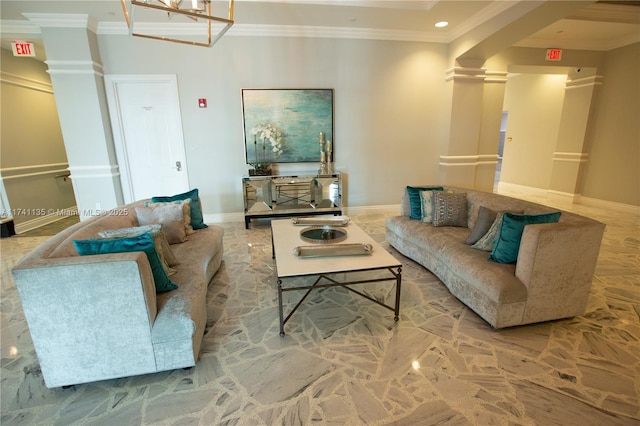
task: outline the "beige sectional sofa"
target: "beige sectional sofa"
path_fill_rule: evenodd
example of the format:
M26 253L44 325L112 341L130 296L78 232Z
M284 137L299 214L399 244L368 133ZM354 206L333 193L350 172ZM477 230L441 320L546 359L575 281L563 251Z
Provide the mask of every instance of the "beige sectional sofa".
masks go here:
M402 254L414 260L435 274L451 293L496 329L513 326L572 317L585 312L605 224L563 210L558 223L532 224L524 227L516 263L497 263L488 260L490 253L476 249L464 242L474 228L481 206L496 211L514 211L525 214L553 213L558 209L491 193L445 186L443 191L466 192L467 226L434 226L409 217L410 207L407 190L403 190L401 215L386 219L386 240Z
M79 256L73 241L99 238L99 233L138 226L136 207L141 208L145 202L139 201L85 220L51 238L19 262L12 271L47 388L56 387L194 366L197 361L207 319L206 302L208 284L220 266L223 254L223 228L213 225L196 230L183 242L168 246L179 264L173 266L169 279L179 287L171 291L157 292L149 258L143 251Z

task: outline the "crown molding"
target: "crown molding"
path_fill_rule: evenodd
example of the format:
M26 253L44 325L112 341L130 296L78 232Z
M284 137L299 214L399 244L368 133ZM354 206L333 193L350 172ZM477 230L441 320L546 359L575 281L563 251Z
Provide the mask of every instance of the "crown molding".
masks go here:
M95 32L97 31L98 21L88 14L63 14L41 13L23 13L23 15L31 22L41 28L85 28Z
M289 37L305 37L328 38L360 39L439 43L448 44L452 39L451 34L433 34L416 31L345 27L315 26L295 26L273 25L241 24L236 23L224 36ZM46 27L69 28L84 28L89 26L86 17L69 19L70 15L62 18L59 14L55 19L51 19L51 14L40 14L48 15L50 19L45 19L41 16L34 16L28 21L0 21L0 30L1 34L24 35L41 35L41 28ZM151 34L176 35L201 35L206 29L203 24L174 24L136 23L136 30ZM100 22L94 27L97 35L129 35L129 30L125 22Z
M523 41L515 43L513 47L542 48L547 49L551 47L562 49L573 50L607 51L640 42L640 33L615 39L610 41L602 41L598 42L581 40L564 40L560 42L556 38L530 37Z
M38 26L28 21L6 20L0 20L0 34L5 35L13 34L26 35L41 35L41 28Z
M373 29L369 28L341 27L319 26L248 25L237 24L229 30L228 35L237 36L251 36L292 37L340 38L347 39L363 39L420 42L445 43L449 41L447 37L442 35L436 35L418 31Z
M450 40L445 36L429 34L417 31L393 30L347 27L275 25L239 24L234 24L224 36L289 37L339 38L352 39L366 39L404 41L440 43L446 43ZM165 24L135 23L136 31L147 34L160 35L202 35L206 30L206 24ZM97 35L129 35L129 29L125 23L117 22L103 22L98 25Z

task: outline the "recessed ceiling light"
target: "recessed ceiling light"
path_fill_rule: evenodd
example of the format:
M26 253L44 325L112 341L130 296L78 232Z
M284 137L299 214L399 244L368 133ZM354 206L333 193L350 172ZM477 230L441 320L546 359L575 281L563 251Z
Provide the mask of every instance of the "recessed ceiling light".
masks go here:
M448 26L449 23L446 21L440 21L435 24L435 27L440 28L442 28Z

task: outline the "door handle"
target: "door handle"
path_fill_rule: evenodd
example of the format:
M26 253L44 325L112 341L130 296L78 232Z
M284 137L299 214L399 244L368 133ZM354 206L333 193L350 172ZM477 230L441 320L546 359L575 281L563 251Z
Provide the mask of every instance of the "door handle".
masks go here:
M176 161L175 165L175 169L178 171L181 171L182 166L181 165L181 161Z

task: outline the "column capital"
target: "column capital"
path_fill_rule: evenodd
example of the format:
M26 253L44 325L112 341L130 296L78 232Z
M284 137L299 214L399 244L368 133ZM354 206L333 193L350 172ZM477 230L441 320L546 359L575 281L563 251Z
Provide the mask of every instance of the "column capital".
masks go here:
M491 83L506 83L508 72L504 71L494 71L482 68L454 67L445 71L446 74L445 81L458 80L467 80Z
M445 71L446 74L445 81L458 80L469 80L484 81L485 77L486 69L484 68L453 67Z

